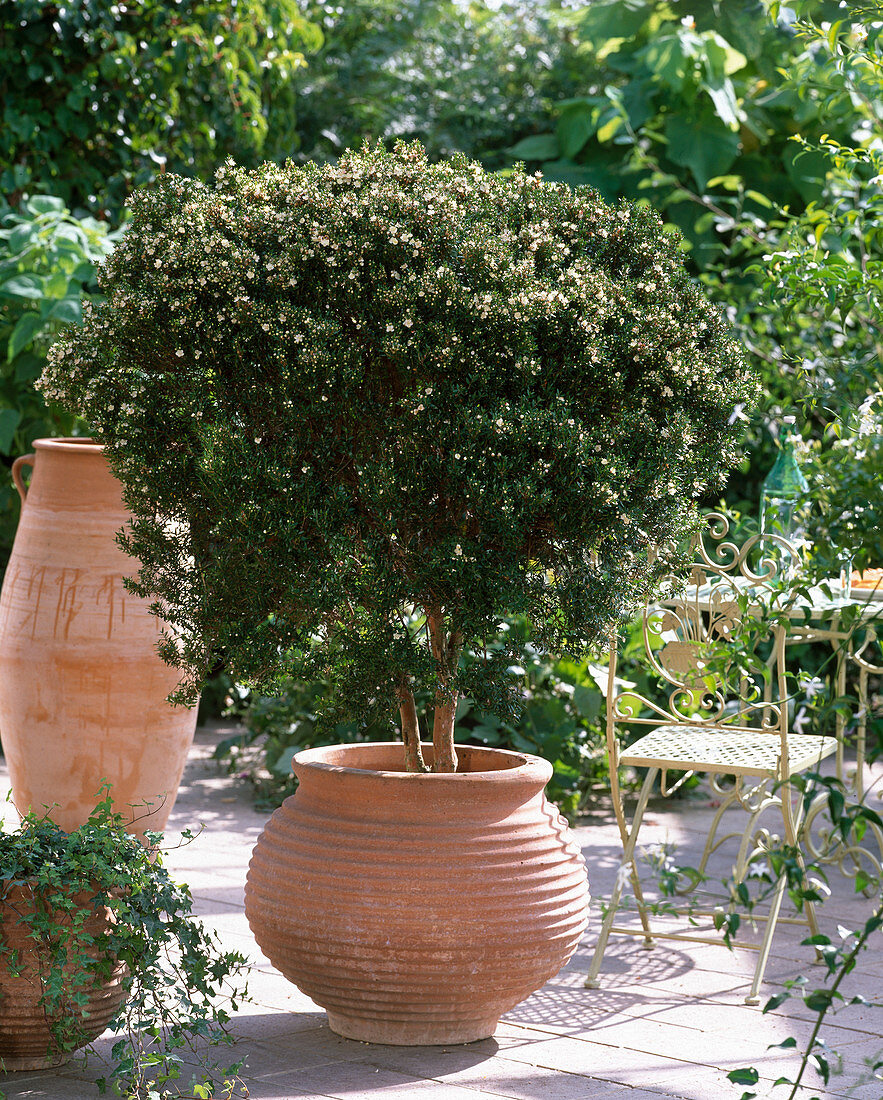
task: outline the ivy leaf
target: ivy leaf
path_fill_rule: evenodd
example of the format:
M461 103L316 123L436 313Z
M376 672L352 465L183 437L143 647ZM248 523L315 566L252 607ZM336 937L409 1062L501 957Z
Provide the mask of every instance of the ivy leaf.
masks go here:
M754 1067L746 1067L736 1069L727 1074L727 1079L736 1084L753 1085L757 1083L759 1079L759 1073Z

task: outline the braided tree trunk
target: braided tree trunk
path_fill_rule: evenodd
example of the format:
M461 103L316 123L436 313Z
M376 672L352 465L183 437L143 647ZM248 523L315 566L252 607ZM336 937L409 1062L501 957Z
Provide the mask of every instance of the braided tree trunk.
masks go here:
M456 773L458 763L454 743L454 729L459 693L454 686L462 639L456 631L446 632L443 614L437 608L427 611L427 621L432 652L437 664L438 678L434 701L433 734L433 764L431 768L425 763L421 750L419 728L413 692L409 677L403 673L398 684L398 696L407 771Z

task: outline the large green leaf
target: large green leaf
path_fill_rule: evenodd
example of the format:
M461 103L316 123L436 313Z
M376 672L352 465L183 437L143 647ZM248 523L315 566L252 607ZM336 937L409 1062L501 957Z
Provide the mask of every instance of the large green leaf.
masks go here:
M585 6L579 15L580 38L598 47L605 45L610 40L620 40L633 37L641 28L652 13L653 5L646 0L595 0Z
M28 299L38 299L42 297L43 291L43 280L35 274L23 273L13 277L0 284L0 296L13 298Z
M31 382L40 375L45 365L45 358L34 354L25 350L16 357L14 371L14 377L17 382Z
M704 191L709 179L726 173L738 156L739 148L739 135L725 128L717 118L692 120L675 114L666 122L665 133L668 144L668 157L673 163L689 168L700 191Z
M547 162L544 166L544 177L551 181L567 183L571 186L589 186L594 188L611 201L621 192L621 177L614 172L610 171L601 163L576 164L566 159L560 160Z
M561 151L566 158L575 158L595 131L596 127L596 110L586 105L575 105L564 111L558 123L557 132Z
M80 300L76 298L66 298L57 302L52 308L49 314L49 318L65 323L74 323L78 324L82 322L82 306Z
M507 150L508 154L518 159L528 161L540 161L556 159L561 155L558 138L555 134L543 134L526 138Z
M70 277L65 269L61 268L54 271L46 280L44 288L44 293L47 298L59 299L65 297L67 293L70 281Z
M653 89L649 83L632 80L621 90L621 103L628 116L630 125L636 132L654 114ZM613 99L612 88L608 87L604 92Z
M692 66L695 55L687 52L683 38L677 34L670 34L657 37L637 55L661 83L676 91L680 91L683 87L688 71Z
M0 411L0 451L8 455L11 451L15 432L21 420L22 416L21 412L17 409L5 408Z
M573 702L575 707L582 718L588 721L593 721L599 713L602 699L601 693L596 689L577 684L574 690Z
M36 312L26 312L17 322L9 339L7 353L7 361L11 362L19 352L29 345L38 331L44 326L44 320Z
M27 204L33 212L37 214L54 213L61 213L66 210L66 206L64 202L61 198L50 195L40 195L32 197Z
M38 228L32 223L28 222L17 226L10 234L8 240L8 248L10 253L14 254L20 252L38 236L39 232Z
M789 146L784 155L787 174L805 202L817 201L823 196L826 174L831 167L830 159L823 153L815 150L802 148L799 144L794 143Z
M724 76L730 76L744 68L747 64L747 59L745 55L731 46L727 41L718 34L712 33L703 36L704 46L709 71Z
M738 129L740 120L739 108L734 86L728 78L716 78L712 80L704 81L703 86L713 103L717 116L729 129L734 130Z

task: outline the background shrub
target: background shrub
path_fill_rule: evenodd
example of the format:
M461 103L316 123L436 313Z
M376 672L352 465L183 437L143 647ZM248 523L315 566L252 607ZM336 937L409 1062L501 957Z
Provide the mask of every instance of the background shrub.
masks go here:
M72 434L77 419L59 406L48 406L32 384L44 368L47 350L65 325L81 323L83 299L97 301L96 266L111 252L120 232L111 233L107 224L88 216L76 219L58 196L40 195L24 201L18 210L0 207L0 459L8 470L14 458L29 451L34 438ZM19 499L8 473L0 485L0 568L4 568L12 545L19 511Z
M47 193L59 196L70 207L105 211L115 221L131 188L148 182L162 164L176 171L209 174L226 154L252 165L260 159L267 134L267 113L274 108L275 146L290 154L295 145L296 104L290 82L306 51L322 43L321 31L303 18L296 0L240 0L234 5L205 0L138 0L130 3L84 0L63 5L43 0L0 0L0 67L4 89L0 109L0 190L14 206L23 194Z

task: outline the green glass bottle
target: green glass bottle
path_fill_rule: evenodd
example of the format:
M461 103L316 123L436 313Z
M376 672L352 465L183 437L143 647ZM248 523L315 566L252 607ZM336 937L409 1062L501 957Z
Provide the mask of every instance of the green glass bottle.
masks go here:
M763 483L761 493L760 518L760 529L762 534L774 534L785 538L799 549L805 546L806 525L805 519L808 502L809 485L795 457L795 443L798 438L794 429L795 417L786 417L783 444L775 463Z

